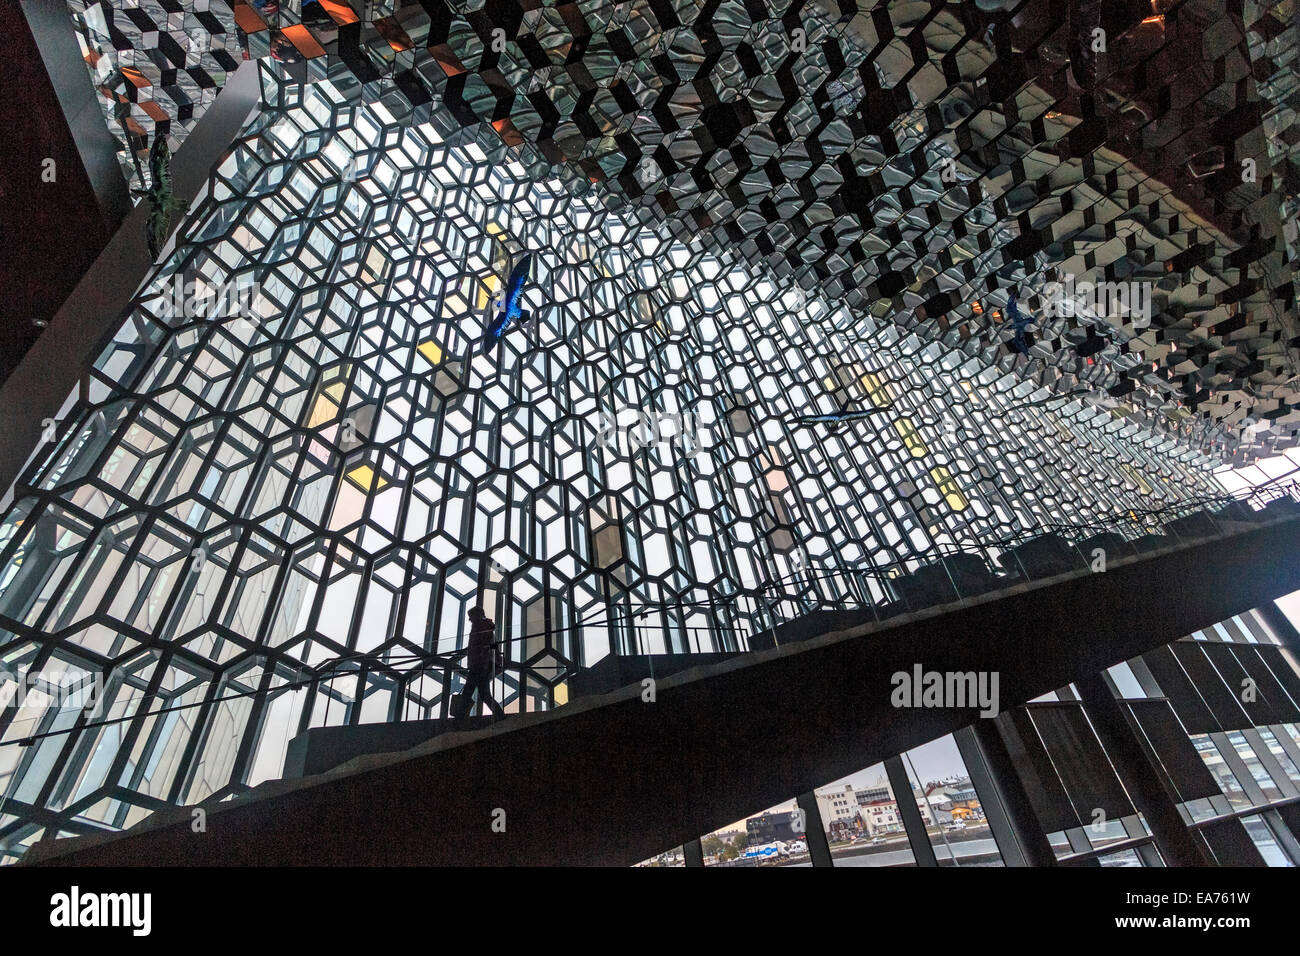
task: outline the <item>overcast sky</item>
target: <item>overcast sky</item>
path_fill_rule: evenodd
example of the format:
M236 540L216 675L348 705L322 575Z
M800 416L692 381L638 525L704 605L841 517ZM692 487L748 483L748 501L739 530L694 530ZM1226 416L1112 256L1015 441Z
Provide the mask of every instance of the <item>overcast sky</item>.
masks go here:
M1300 447L1271 458L1260 460L1257 464L1237 469L1225 468L1215 473L1215 477L1229 492L1236 492L1249 487L1256 487L1285 474L1275 485L1284 485L1300 479L1300 470L1293 474L1288 473L1300 468ZM1296 627L1300 627L1300 590L1278 599L1276 603Z

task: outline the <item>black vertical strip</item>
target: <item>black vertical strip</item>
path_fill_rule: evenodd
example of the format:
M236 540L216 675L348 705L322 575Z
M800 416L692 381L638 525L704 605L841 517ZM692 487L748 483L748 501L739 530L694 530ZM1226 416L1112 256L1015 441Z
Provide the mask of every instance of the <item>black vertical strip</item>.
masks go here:
M1167 774L1177 799L1181 802L1220 795L1221 789L1178 720L1168 701L1133 701L1125 704L1137 726L1147 739L1157 759Z
M1248 645L1236 645L1229 643L1206 644L1202 649L1235 697L1239 705L1245 712L1252 726L1264 726L1280 722L1278 715L1272 706L1267 692L1246 670L1236 652L1238 646L1249 651Z
M1044 830L1048 833L1061 831L1082 825L1056 772L1025 707L1020 707L1007 714L1001 715L997 720L1008 754L1024 784L1030 803Z
M1234 645L1233 653L1246 672L1255 682L1258 689L1267 699L1276 719L1269 723L1300 721L1300 706L1278 679L1278 673L1291 669L1290 664L1283 655L1280 648L1273 645L1250 645Z
M702 849L701 844L699 839L694 839L683 844L684 857L686 867L704 867Z
M937 867L938 863L923 820L916 802L916 798L901 757L897 756L885 759L884 764L889 782L903 822L917 867Z
M805 832L804 837L814 867L831 867L832 863L827 837L820 818L820 813L815 794L810 791L797 797L797 805L804 811L805 821Z
M1277 812L1293 836L1300 841L1300 803L1290 803L1277 808Z
M1116 768L1125 787L1137 808L1145 818L1163 858L1172 866L1202 866L1207 862L1178 813L1174 803L1159 782L1120 706L1099 673L1074 682L1097 735Z
M1216 732L1221 728L1175 657L1171 645L1143 654L1141 658L1155 679L1183 726L1191 734Z
M1240 866L1261 867L1266 865L1263 859L1240 819L1233 818L1206 825L1198 829L1200 833L1212 850L1219 866Z
M1230 689L1211 662L1201 641L1182 641L1171 645L1175 656L1214 715L1221 730L1235 730L1254 725L1234 692Z
M1003 722L1009 723L1005 713L996 718L979 720L970 728L982 762L964 758L994 832L1005 859L1010 857L1010 843L1014 842L1020 857L1019 864L1027 866L1054 866L1057 861L1043 827L1035 813L1023 782L1016 769L999 728ZM986 770L996 799L988 803L976 777L981 762ZM1005 819L1003 824L992 811L996 807ZM955 737L961 748L963 733L959 732ZM997 832L1003 825L1008 831L1004 837Z
M1277 606L1276 602L1270 601L1255 610L1259 614L1278 636L1284 646L1291 650L1295 654L1300 654L1300 633L1292 623L1287 615Z
M1085 822L1091 822L1097 810L1103 810L1108 819L1119 819L1134 812L1132 805L1079 704L1040 704L1029 708L1029 714L1080 818Z
M1262 645L1258 647L1259 656L1268 666L1273 675L1286 691L1293 702L1300 706L1300 674L1297 670L1297 660L1300 656L1300 650L1292 651L1287 648Z

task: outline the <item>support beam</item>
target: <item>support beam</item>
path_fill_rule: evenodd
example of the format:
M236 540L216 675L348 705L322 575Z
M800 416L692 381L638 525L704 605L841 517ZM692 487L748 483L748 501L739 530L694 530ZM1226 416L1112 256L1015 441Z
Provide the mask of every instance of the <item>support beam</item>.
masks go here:
M1100 673L1077 677L1074 682L1091 723L1137 810L1142 813L1164 860L1171 866L1204 866L1210 863L1203 855L1168 794L1160 784L1155 768L1150 765L1124 716L1122 709Z
M1294 654L1300 657L1300 633L1292 623L1290 619L1273 600L1260 605L1259 611L1269 625L1278 636L1284 646Z
M916 866L929 868L938 867L938 862L926 830L926 825L917 805L911 782L901 756L893 756L883 761L890 786L908 837Z
M0 48L5 66L0 73L0 128L4 128L5 148L0 159L0 218L5 237L0 246L0 279L4 286L4 306L0 311L0 381L9 375L42 334L42 324L50 323L80 277L94 262L130 208L126 184L117 162L116 150L74 33L66 3L26 0L20 4L8 1L0 5Z
M101 95L92 82L67 5L41 0L19 0L19 6L35 41L63 117L69 128L80 163L88 179L104 222L115 226L125 218L132 206L128 188L118 157L118 144L108 129Z
M813 867L828 867L833 866L828 841L820 817L820 812L814 791L810 791L798 797L797 804L804 811L806 826L804 835Z
M44 419L57 419L67 399L121 325L126 308L153 266L146 240L147 203L140 203L131 211L41 335L0 390L0 507L7 505L13 493L12 485L40 445ZM191 200L205 188L213 168L226 154L260 97L256 62L248 61L230 77L224 89L177 152L172 166L176 195Z
M699 839L686 841L683 845L684 857L686 867L704 867L702 847Z
M998 728L998 721L1006 720L1004 715L996 718L978 720L970 727L958 732L955 737L975 789L979 793L993 833L1007 866L1056 866L1056 856L1033 810L1021 779Z

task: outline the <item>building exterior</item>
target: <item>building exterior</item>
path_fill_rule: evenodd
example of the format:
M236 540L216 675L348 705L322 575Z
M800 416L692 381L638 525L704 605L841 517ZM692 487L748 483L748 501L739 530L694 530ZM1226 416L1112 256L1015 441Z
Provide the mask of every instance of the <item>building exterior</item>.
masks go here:
M846 838L850 834L861 831L865 826L860 811L860 795L855 793L851 785L846 785L842 790L834 791L828 793L819 791L816 796L821 819L826 826Z
M891 800L892 795L887 784L883 781L879 781L871 786L857 789L854 794L860 806L875 802Z
M809 821L809 832L826 838L825 856L811 838L813 865L946 866L996 865L1135 866L1181 865L1176 854L1186 849L1200 865L1300 866L1300 718L1300 658L1295 627L1275 605L1234 617L1108 669L1096 679L1059 690L950 737L934 741L853 775L868 780L887 770L891 781L912 778L911 765L945 771L946 782L925 784L926 794L915 793L917 816L907 821L887 788L829 784L815 794L821 821ZM1164 795L1177 832L1159 832L1138 804L1155 813L1152 800ZM856 794L862 830L856 829L841 807L848 791ZM1026 860L1023 848L1037 846L1038 857ZM1137 765L1128 758L1143 751L1149 755ZM1019 808L1007 795L1017 793L1024 802Z
M904 826L900 817L896 801L890 799L872 801L862 806L862 813L867 825L870 835L875 836L890 833L901 832ZM923 803L918 803L918 809L923 811L923 820L929 815Z
M790 813L765 813L746 820L747 839L749 846L759 846L776 842L792 842L803 838L803 830L799 828L795 817Z

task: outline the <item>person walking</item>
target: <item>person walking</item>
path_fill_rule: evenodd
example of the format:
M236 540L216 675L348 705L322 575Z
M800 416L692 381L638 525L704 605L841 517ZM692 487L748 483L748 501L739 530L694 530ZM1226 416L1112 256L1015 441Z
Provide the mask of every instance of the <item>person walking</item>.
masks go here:
M497 717L504 716L504 711L492 695L492 684L497 674L504 670L504 656L495 638L495 623L477 606L470 609L469 618L471 625L467 651L467 669L466 684L459 695L452 701L452 717L458 719L468 716L473 710L475 697L482 708L490 710Z

